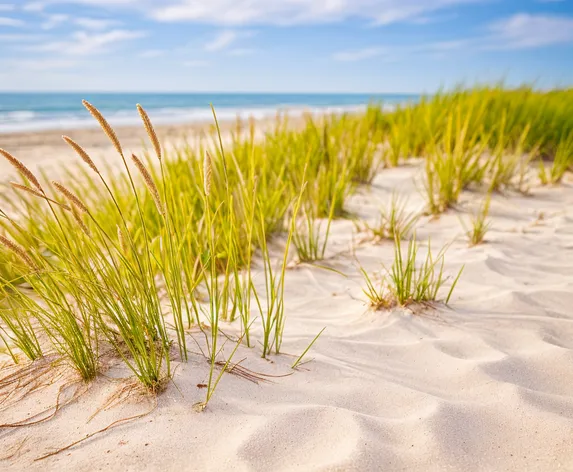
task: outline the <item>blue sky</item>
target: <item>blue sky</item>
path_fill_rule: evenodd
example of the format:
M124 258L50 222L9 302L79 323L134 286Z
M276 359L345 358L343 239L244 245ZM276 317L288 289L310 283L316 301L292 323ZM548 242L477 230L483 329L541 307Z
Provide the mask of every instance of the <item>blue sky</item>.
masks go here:
M458 83L505 79L510 85L535 81L541 87L573 85L573 0L39 0L0 0L0 90L109 91L198 91L419 93Z

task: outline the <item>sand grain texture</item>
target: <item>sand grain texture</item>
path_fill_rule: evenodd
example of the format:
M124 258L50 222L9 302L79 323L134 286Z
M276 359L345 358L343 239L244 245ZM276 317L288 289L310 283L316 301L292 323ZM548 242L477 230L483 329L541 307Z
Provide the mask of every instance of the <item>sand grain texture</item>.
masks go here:
M297 356L323 327L328 327L308 355L314 359L292 375L257 384L231 375L225 376L207 410L197 414L192 405L203 398L207 366L196 358L179 366L167 391L158 398L158 407L146 417L115 428L42 462L34 459L108 425L112 421L147 411L150 401L138 397L113 406L87 421L119 387L117 382L102 378L91 385L89 391L62 409L54 418L39 425L14 429L0 429L0 451L11 458L0 462L0 470L152 471L213 470L266 471L393 470L425 471L450 470L476 471L573 470L573 187L567 186L535 190L533 196L494 196L491 211L493 225L484 245L468 248L458 217L480 205L474 194L465 195L459 212L448 213L433 221L423 217L419 224L418 240L432 239L433 248L454 241L446 256L446 271L453 276L462 265L466 266L449 308L371 312L365 305L360 275L349 250L354 226L350 221L335 221L327 264L348 276L306 265L289 270L286 283L287 322L283 349ZM423 205L414 181L422 170L415 165L381 172L370 190L361 190L348 206L362 218L373 218L379 205L387 202L394 188L409 195L412 208ZM293 357L285 355L262 361L258 349L241 349L237 356L245 367L272 375L289 374ZM380 263L391 264L392 244L363 242L355 249L357 258L369 272L380 270ZM0 423L16 420L53 403L56 385L0 413ZM121 375L112 368L107 376Z

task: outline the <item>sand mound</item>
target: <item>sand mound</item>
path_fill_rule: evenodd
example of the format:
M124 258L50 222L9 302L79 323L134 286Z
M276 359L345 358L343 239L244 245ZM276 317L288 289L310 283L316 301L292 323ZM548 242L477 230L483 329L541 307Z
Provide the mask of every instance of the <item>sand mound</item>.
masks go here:
M431 237L434 247L454 241L445 258L449 275L466 266L450 306L413 314L406 310L368 312L361 290L361 278L349 248L352 238L352 224L347 221L334 222L332 252L338 253L324 263L347 276L312 266L300 266L288 272L286 292L287 324L283 348L297 356L323 327L327 328L308 356L315 358L292 375L257 384L230 374L224 377L207 411L196 413L192 406L205 395L199 385L205 381L207 366L197 358L178 367L175 377L151 414L102 433L68 450L38 462L34 460L120 419L147 412L154 404L136 393L118 402L109 401L126 385L115 378L123 374L112 369L79 397L65 406L51 419L33 426L0 429L1 470L134 470L301 470L573 470L573 187L536 190L533 197L495 196L492 203L493 226L484 245L468 249L457 214L451 212L435 220L421 219L418 239ZM413 182L417 167L405 167L380 174L372 189L356 195L350 206L363 218L373 218L378 204L385 201L395 187L410 195L411 208L419 208L421 201ZM0 412L0 423L19 420L51 406L58 386L31 394L28 399ZM237 355L250 370L273 375L289 374L292 357L284 355L265 362L255 351L241 349ZM356 249L356 257L370 273L391 262L392 245L362 242ZM476 207L475 197L468 194L460 209Z

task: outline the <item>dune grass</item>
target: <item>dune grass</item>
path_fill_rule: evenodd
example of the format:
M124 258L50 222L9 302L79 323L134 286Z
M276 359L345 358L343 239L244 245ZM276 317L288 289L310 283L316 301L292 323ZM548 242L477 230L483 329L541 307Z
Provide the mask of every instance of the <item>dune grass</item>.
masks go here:
M173 356L184 361L188 358L188 329L196 325L203 333L209 372L205 406L230 361L220 335L220 321L238 319L242 327L233 354L241 343L254 347L250 329L254 321L262 323L261 356L280 353L287 316L284 304L285 274L292 240L301 241L299 209L329 221L344 214L344 203L357 183L370 180L377 165L377 144L371 140L377 129L373 120L353 116L308 118L302 130L291 129L281 118L263 141L256 139L254 130L235 135L229 151L225 149L215 115L215 128L210 140L165 156L148 115L142 107L137 106L151 143L151 152L142 156L126 155L114 131L94 105L83 102L111 142L125 170L118 174L98 168L86 151L70 137L63 137L83 162L60 182L50 181L49 176L36 176L7 151L1 151L22 177L2 193L2 253L1 294L5 301L0 308L1 334L16 362L24 356L31 360L56 351L87 381L99 375L101 355L113 355L123 360L140 382L152 392L160 391L171 376ZM256 253L261 259L265 290L255 288L252 261ZM310 248L310 259L323 257L327 238L322 244ZM278 237L273 245L283 252L277 264L270 243ZM314 244L314 237L304 236L309 244ZM31 287L32 291L20 289L22 283Z
M429 213L438 214L456 206L464 189L498 191L523 190L529 186L529 164L533 162L543 183L558 183L571 167L573 132L573 91L539 92L527 87L511 90L496 86L442 92L387 112L374 103L361 113L306 118L301 126L290 126L287 116L280 116L260 140L253 122L239 122L228 143L224 143L216 119L210 136L166 154L143 107L137 108L149 138L150 151L137 156L125 154L117 135L94 105L83 103L109 139L124 169L119 173L100 168L72 137L63 138L79 157L78 165L70 166L61 181L53 182L49 175L35 175L7 151L0 151L19 174L19 179L3 187L0 196L0 333L15 361L32 360L56 352L87 381L99 375L102 356L114 356L122 360L152 393L161 390L172 373L172 359L188 360L189 329L196 326L202 332L209 371L206 405L239 346L255 347L262 357L280 353L288 315L284 302L286 270L292 242L301 261L324 259L332 220L348 217L344 203L359 185L370 185L382 169L425 158L424 189ZM407 212L403 203L394 198L374 229L395 243L395 261L379 286L364 273L368 298L378 307L440 299L447 280L443 274L444 252L432 255L431 249L418 267L419 244L413 236L404 255L400 239L412 235L418 216ZM240 335L221 338L220 322L238 322ZM262 326L262 339L254 339L251 328L255 322ZM474 223L476 241L486 228L484 215L480 226ZM230 356L224 352L225 343L235 343ZM253 281L258 274L264 282L263 289ZM456 279L444 300L449 301Z
M437 254L433 254L429 240L426 255L420 263L419 250L419 244L414 233L409 241L406 253L404 255L402 247L403 242L397 237L394 242L394 259L390 268L384 268L384 273L377 284L373 279L363 268L361 270L365 284L364 293L369 300L371 306L375 309L390 308L394 306L406 306L416 303L425 303L441 301L440 292L448 280L444 273L446 247L442 248ZM444 299L444 303L448 304L463 270L462 267L451 284L448 292Z
M403 239L407 237L415 226L421 216L421 213L407 210L408 200L402 197L394 191L389 202L386 206L381 208L378 220L373 224L365 223L364 226L374 237L377 241L388 240L393 241L396 239Z
M489 229L490 229L491 223L488 219L489 211L491 200L491 193L488 193L481 206L475 214L470 217L470 221L468 226L462 219L462 223L469 241L470 246L475 246L484 242L485 236Z

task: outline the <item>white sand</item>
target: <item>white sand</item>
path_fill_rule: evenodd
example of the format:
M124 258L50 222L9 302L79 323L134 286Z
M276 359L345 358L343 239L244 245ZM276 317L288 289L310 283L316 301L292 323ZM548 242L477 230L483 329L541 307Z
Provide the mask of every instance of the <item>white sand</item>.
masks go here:
M493 226L484 245L468 249L458 217L479 204L474 195L466 194L459 213L449 213L434 221L424 219L419 222L418 239L431 237L433 248L454 241L446 256L448 275L466 265L450 307L413 314L407 311L370 312L365 305L361 280L351 252L340 253L324 263L348 276L305 265L288 271L286 293L287 321L283 348L287 352L297 356L323 327L328 327L308 355L314 359L292 375L257 384L226 374L206 411L198 414L192 406L203 399L205 391L196 386L207 381L207 366L196 357L178 367L173 382L158 399L158 407L146 417L116 427L55 456L39 461L34 459L80 439L119 419L147 411L151 402L135 396L91 418L120 387L118 381L100 378L76 401L62 408L53 419L34 426L0 429L0 455L12 457L0 462L0 470L140 471L225 470L284 471L347 470L453 470L474 471L573 470L573 188L568 184L561 187L534 190L533 196L494 196L491 210ZM413 182L420 169L414 166L382 171L371 190L356 195L348 207L364 218L373 218L380 203L386 203L395 187L409 196L413 209L423 204ZM60 380L55 385L28 395L25 400L0 411L0 424L20 420L54 404ZM258 372L276 375L289 374L293 358L286 355L262 361L259 348L239 350L236 359L245 359L242 365ZM361 243L355 255L370 273L391 262L392 244ZM354 236L351 221L336 221L333 226L333 240L329 253L347 251ZM125 369L113 367L107 376L125 375ZM65 390L62 401L71 394Z

